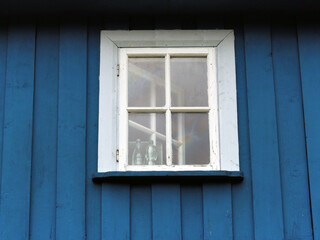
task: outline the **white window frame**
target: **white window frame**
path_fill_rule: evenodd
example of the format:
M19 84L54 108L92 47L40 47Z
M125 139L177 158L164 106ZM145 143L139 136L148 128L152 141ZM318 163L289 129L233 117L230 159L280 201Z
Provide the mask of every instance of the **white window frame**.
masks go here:
M152 30L148 31L101 31L100 61L99 122L98 153L98 172L121 171L136 170L134 171L153 170L167 171L170 170L176 171L195 170L216 170L239 171L239 158L237 112L236 83L234 41L234 34L233 30ZM123 163L123 159L127 159L126 152L120 149L120 165L119 162L119 140L123 142L127 135L123 133L119 133L119 94L123 89L119 86L118 73L118 63L120 49L125 48L154 48L193 48L212 48L215 56L217 83L217 104L218 118L215 123L219 128L215 130L219 136L216 140L218 148L214 152L218 154L219 161L209 167L183 166L147 168L140 166L136 166L132 168L127 168ZM126 69L120 69L120 74L126 74ZM211 131L209 135L214 135Z

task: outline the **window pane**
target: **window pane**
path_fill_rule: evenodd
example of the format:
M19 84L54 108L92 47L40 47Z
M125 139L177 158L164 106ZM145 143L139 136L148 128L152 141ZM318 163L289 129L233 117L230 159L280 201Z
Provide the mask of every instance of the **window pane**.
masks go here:
M207 85L207 65L206 58L202 57L189 57L187 58L177 57L175 58L171 58L171 88L172 106L176 107L195 106L208 106Z
M173 164L178 165L203 164L210 164L210 155L209 134L208 117L208 113L172 113L172 133L173 139L172 146Z
M159 113L129 113L129 121L128 148L128 165L160 165L165 164L166 153L165 120L165 114Z
M165 105L165 58L128 58L128 107L161 107Z

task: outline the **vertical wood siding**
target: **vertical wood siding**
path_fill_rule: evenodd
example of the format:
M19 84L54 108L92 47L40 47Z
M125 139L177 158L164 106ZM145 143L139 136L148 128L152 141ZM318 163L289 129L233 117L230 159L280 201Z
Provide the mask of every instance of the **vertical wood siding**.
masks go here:
M319 191L320 157L320 106L320 25L294 19L288 19L274 22L252 18L230 20L208 17L120 17L88 22L36 23L0 25L0 239L77 239L112 239L187 239L241 240L254 239L270 240L287 239L320 239L320 196ZM228 183L187 185L183 184L92 184L91 177L97 167L97 144L100 29L210 29L231 28L235 30L240 163L245 177L242 183L233 185Z

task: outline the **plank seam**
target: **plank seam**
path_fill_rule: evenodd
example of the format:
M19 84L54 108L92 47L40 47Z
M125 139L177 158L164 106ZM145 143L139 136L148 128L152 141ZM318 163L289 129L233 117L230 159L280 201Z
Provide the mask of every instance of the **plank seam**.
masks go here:
M8 52L8 26L6 26L6 48L5 55L6 61L5 59L5 64L4 69L5 67L4 76L4 82L3 86L4 86L3 96L4 100L3 101L3 111L1 115L2 115L1 117L3 121L2 120L2 124L1 128L4 130L5 111L6 89L6 84L7 70L7 66L8 56L7 58ZM1 204L1 198L2 198L1 194L2 182L2 171L3 153L3 139L4 131L3 131L1 137L1 149L0 155L1 153L0 166L0 202Z
M37 26L35 21L34 25L35 25L34 29L35 39L34 44L35 48L34 53L34 67L33 86L33 94L32 113L32 127L31 133L32 131L31 142L31 150L30 169L30 184L29 189L30 187L29 196L29 215L28 224L29 222L28 231L29 231L28 234L29 240L31 237L31 219L32 210L31 212L32 204L31 205L32 197L32 178L33 166L32 162L34 154L34 150L33 152L34 146L34 128L35 110L34 112L35 106L35 93L36 73L36 69L37 49Z
M204 236L205 233L204 224L204 202L203 191L204 193L203 188L203 184L201 184L201 198L202 206L201 204L202 218L201 216L202 224L202 236L204 239L205 234Z
M180 220L180 228L181 236L180 234L181 238L179 239L183 239L183 217L182 217L183 215L182 210L183 206L182 199L182 189L181 191L182 184L179 184L179 188L180 192L179 191L180 201L180 217L181 215Z
M273 47L274 43L273 34L273 28L272 23L269 27L270 31L270 36L271 44L270 43L271 52L272 68L273 82L275 103L275 107L276 127L277 145L278 157L279 177L281 193L281 204L282 216L283 230L283 234L284 238L286 238L286 234L285 227L286 229L285 221L284 217L285 217L284 213L283 193L282 176L280 160L281 160L281 156L279 142L279 132L278 121L279 123L278 114L278 108L277 103L278 103L276 90L275 69L274 64Z
M298 30L298 22L296 18L295 19L295 23L296 29L295 27L297 39L297 49L299 69L300 79L300 85L302 100L301 98L302 104L303 120L304 134L304 138L306 153L305 151L306 157L306 163L307 169L308 175L307 173L308 187L309 198L310 212L311 220L312 234L313 240L314 238L314 230L313 215L311 197L311 192L310 185L309 170L308 151L307 139L306 132L305 115L304 104L303 89L302 78L301 69L300 50L300 43L299 45L300 40Z
M243 35L244 41L243 45L244 51L244 65L245 71L244 69L245 76L246 96L247 117L248 127L248 133L247 131L248 137L248 143L249 163L249 169L251 177L250 186L251 190L252 208L252 212L251 216L253 225L252 228L253 237L255 237L256 236L255 231L255 220L254 216L253 191L253 186L252 181L253 183L252 176L252 164L251 159L252 161L251 154L251 146L250 141L251 143L250 128L250 120L249 113L248 94L247 74L247 62L246 55L247 57L246 50L246 40L245 27L245 23L243 23L244 27L243 28Z
M56 210L54 212L55 221L54 232L54 239L56 238L57 230L56 228L57 224L57 212L56 214L57 206L57 186L58 176L57 178L58 170L58 153L59 147L58 143L59 137L59 105L60 85L60 65L61 39L61 23L60 21L58 25L59 29L59 33L58 31L59 36L58 47L59 51L58 52L58 73L57 92L57 107L56 111L57 115L57 120L56 127L57 125L56 136L56 159L55 183L55 206Z
M87 24L86 25L86 109L85 118L86 116L85 123L85 147L84 151L85 161L85 168L84 172L85 176L85 185L84 183L85 191L85 195L84 210L85 214L84 221L84 229L85 239L87 239L87 201L87 188L88 190L87 175L88 171L87 150L88 145L87 142L88 122L88 80L89 76L88 71L89 57L89 36Z

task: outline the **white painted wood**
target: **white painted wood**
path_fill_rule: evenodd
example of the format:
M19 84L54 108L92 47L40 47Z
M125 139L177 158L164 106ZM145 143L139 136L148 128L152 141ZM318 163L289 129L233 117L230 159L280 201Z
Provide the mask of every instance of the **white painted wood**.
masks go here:
M239 159L238 136L237 111L236 82L234 42L234 35L232 31L217 47L218 90L219 106L219 117L220 139L221 170L238 171L239 169Z
M116 160L117 138L117 117L114 113L116 112L117 94L116 95L117 83L117 75L116 71L117 67L117 63L118 49L116 45L105 36L101 36L100 57L100 66L99 89L99 119L98 142L98 172L114 171L118 169Z
M218 105L217 73L216 58L216 52L214 48L211 48L208 57L207 65L208 75L208 100L210 109L209 114L209 122L210 154L210 163L214 170L220 170L220 149L219 140Z
M175 113L184 112L188 113L187 112L191 113L194 112L194 113L199 112L209 112L210 108L211 107L170 107L171 112L177 112Z
M169 47L171 48L127 48L127 53L129 57L154 57L152 56L161 57L165 57L167 53L168 54L173 57L180 56L196 56L203 57L207 56L209 51L208 47L202 48L204 47L199 47L187 48L183 47L177 48Z
M120 66L120 72L121 72L119 80L119 136L119 166L118 170L125 171L126 169L128 157L128 113L126 109L128 104L128 59L126 49L120 49L120 56L119 60Z
M183 30L165 31L102 31L101 36L100 86L99 111L99 129L98 172L110 171L153 170L157 171L166 170L178 171L189 170L239 170L239 159L237 121L236 86L235 67L234 40L233 30L225 30L187 31ZM170 75L168 69L170 69L169 56L208 56L210 62L211 56L215 55L214 51L204 47L213 47L217 45L216 57L213 57L213 62L217 59L216 67L207 72L209 77L217 76L218 84L209 86L209 91L218 92L215 99L213 94L209 95L209 107L191 108L181 108L171 107L170 98L170 86L173 92L180 92L175 86L170 85ZM172 166L127 166L128 124L128 112L166 112L166 136L161 136L166 138L167 150L167 163ZM175 166L171 165L172 158L171 117L171 112L208 112L210 120L209 130L211 135L210 148L212 152L210 165L187 165ZM150 56L155 54L166 58L166 83L169 88L166 87L166 103L165 107L133 108L127 108L127 56ZM117 120L116 107L117 97L117 80L116 75L117 53L118 47L127 47L120 50L120 58L119 109L119 120ZM121 144L119 148L120 159L118 165L115 160L117 141ZM137 74L149 74L137 68ZM117 138L118 121L119 123L119 142ZM157 135L156 129L147 129ZM195 48L183 48L185 47L197 47Z
M162 113L166 112L167 108L168 107L127 107L127 111L130 113L151 113L153 112L158 113Z
M214 47L219 45L228 34L232 32L232 30L169 30L137 31L102 31L101 34L108 38L113 42L120 48L131 48L162 47Z
M168 166L162 165L151 165L153 166L147 165L141 165L137 166L131 165L126 167L126 171L198 171L209 170L213 170L211 165L166 165Z
M165 61L165 94L166 102L165 106L167 107L166 116L166 163L168 166L172 165L172 136L171 117L171 110L170 112L169 108L171 105L171 89L170 70L170 58L169 54L166 54Z

